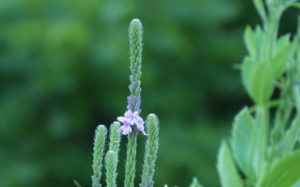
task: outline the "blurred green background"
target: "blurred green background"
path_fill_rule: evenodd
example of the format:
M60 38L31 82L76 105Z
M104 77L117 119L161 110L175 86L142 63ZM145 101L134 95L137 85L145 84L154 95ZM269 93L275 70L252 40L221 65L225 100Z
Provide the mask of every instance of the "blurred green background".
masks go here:
M245 52L241 35L247 23L254 25L259 22L251 1L231 0L109 0L0 0L0 187L74 186L72 180L76 179L85 187L90 185L93 137L95 127L100 123L108 125L125 112L128 90L129 77L128 37L127 33L129 21L133 18L140 18L144 26L144 42L142 88L142 116L154 112L159 116L161 124L159 157L155 176L156 186L168 185L187 186L195 175L205 185L210 187L219 186L219 181L216 170L216 156L221 139L228 137L233 116L243 105L251 104L241 84L238 70L234 69L234 65L240 63ZM291 23L296 21L296 10L285 13L283 32L296 30ZM142 159L144 138L140 135L139 153L139 163ZM122 183L124 158L121 158L119 172L120 187ZM121 155L124 156L125 145L124 140ZM137 183L140 177L137 173Z

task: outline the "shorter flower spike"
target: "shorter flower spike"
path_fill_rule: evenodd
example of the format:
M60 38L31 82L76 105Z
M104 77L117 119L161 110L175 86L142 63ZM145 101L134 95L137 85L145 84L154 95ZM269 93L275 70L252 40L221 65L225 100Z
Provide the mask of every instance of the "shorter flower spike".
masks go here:
M106 186L109 187L116 187L117 169L117 156L115 152L113 151L108 151L106 155L105 161L106 175Z
M110 151L114 151L116 154L117 156L119 152L120 143L121 139L120 130L119 132L120 127L120 123L119 122L115 122L111 124L110 128L109 149Z
M104 125L100 125L96 128L95 135L93 151L93 166L92 164L93 169L92 184L93 187L97 187L101 186L100 181L102 173L101 171L102 169L102 165L103 155L105 147L106 138L107 134L107 130L105 126Z
M148 136L145 147L145 153L143 169L142 178L142 187L153 187L154 183L153 178L155 170L155 164L157 156L158 148L159 136L158 138L159 128L159 121L156 115L154 114L149 114L146 121L146 125Z

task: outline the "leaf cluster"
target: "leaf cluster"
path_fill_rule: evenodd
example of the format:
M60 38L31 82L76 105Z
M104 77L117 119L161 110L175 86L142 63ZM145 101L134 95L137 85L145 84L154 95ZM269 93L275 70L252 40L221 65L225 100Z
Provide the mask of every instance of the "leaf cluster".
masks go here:
M262 26L256 26L254 30L249 26L246 28L244 38L248 54L244 59L241 68L242 80L248 94L253 101L254 105L251 109L244 107L236 116L233 123L233 127L231 137L228 143L224 141L219 152L218 163L218 169L222 186L227 187L251 186L260 187L285 187L295 185L300 179L300 171L296 164L300 162L300 151L297 147L300 131L299 85L298 81L300 77L299 71L300 63L299 55L300 47L299 39L300 35L300 25L298 24L298 32L292 38L290 33L279 37L278 32L281 15L287 8L298 2L291 0L287 1L279 0L253 0L257 10L262 19ZM278 105L270 106L274 98L277 97ZM279 96L274 95L275 90L279 91ZM271 113L271 107L273 107L275 112Z

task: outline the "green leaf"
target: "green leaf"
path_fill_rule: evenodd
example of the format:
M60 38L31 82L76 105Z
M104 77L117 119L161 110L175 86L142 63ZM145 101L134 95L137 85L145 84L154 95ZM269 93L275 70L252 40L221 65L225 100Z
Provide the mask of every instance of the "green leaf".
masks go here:
M254 154L255 156L255 143L257 138L255 132L255 131L257 127L254 120L249 111L248 108L243 108L235 118L233 124L232 136L231 143L233 155L240 169L242 170L249 180L249 181L254 182L255 175L254 170L253 163L252 165Z
M275 79L272 73L272 69L270 62L266 60L267 61L262 61L262 62L255 65L253 70L252 79L250 84L251 88L250 87L253 96L257 104L263 104L267 103L273 91Z
M289 59L291 55L292 49L292 45L289 40L290 35L285 35L279 39L276 45L276 54L274 58L272 60L272 71L274 75L275 79L276 78L282 74L286 69L288 62Z
M290 40L291 36L289 33L287 34L282 36L277 40L275 50L276 53L280 52L282 49L291 44Z
M300 3L294 2L296 3L292 3L291 6L292 7L300 9Z
M293 185L299 181L300 177L300 168L298 163L300 162L300 150L298 150L276 161L275 162L272 166L270 170L267 171L259 181L257 187L288 187Z
M222 145L219 152L218 157L218 161L217 165L218 171L219 174L221 179L221 183L223 187L242 187L243 185L243 183L239 175L232 156L231 152L228 147L226 143L227 142L222 142Z
M254 4L259 14L264 21L266 18L266 14L263 2L262 0L254 0Z
M300 179L298 182L291 186L294 187L300 187Z
M263 55L262 43L264 42L264 35L263 31L260 26L257 26L254 31L250 26L247 26L245 31L244 34L244 41L247 49L249 53L249 57L253 58L254 59L258 62L258 61Z
M246 57L242 65L242 75L243 83L250 96L255 102L257 104L266 104L271 96L272 92L273 92L275 79L274 75L272 72L272 67L270 63L270 61L266 60L258 62L256 62L253 58L247 57Z
M253 68L255 61L254 63L253 58L247 57L245 57L241 67L241 70L242 80L245 87L248 92L249 94L250 92L250 84L253 72Z
M244 36L244 41L246 45L246 47L250 55L251 56L255 58L257 57L256 50L256 34L249 25L248 27L247 25Z

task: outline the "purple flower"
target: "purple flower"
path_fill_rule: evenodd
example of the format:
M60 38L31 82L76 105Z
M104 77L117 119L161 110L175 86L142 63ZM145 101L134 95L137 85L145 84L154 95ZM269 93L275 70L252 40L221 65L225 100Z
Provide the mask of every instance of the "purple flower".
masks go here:
M136 125L137 129L143 133L145 135L147 135L144 130L144 123L143 119L139 116L139 112L138 111L132 112L131 110L127 110L124 115L117 118L117 120L121 122L123 124L120 128L120 132L124 135L127 135L132 132L132 130L131 126L132 126Z
M120 131L123 135L127 135L132 132L132 127L131 129L130 125L124 125L122 126L121 126L119 130L120 130Z

